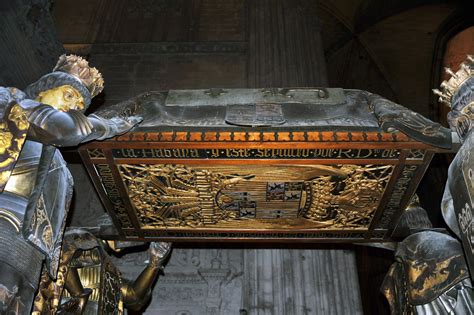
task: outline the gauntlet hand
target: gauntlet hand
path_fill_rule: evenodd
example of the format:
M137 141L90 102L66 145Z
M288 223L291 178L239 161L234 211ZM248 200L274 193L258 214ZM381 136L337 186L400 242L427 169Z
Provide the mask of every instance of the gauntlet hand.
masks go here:
M117 117L113 117L109 119L106 119L99 116L93 114L88 117L93 116L93 118L97 119L103 122L105 126L105 133L96 140L101 140L123 134L127 132L142 121L144 119L139 116Z
M129 116L124 118L120 117L115 117L110 119L111 128L111 132L115 135L119 135L125 133L131 129L136 125L143 121L143 118L139 116Z
M150 262L156 266L160 266L169 254L171 250L171 243L163 242L151 242L150 245L149 249L150 255Z

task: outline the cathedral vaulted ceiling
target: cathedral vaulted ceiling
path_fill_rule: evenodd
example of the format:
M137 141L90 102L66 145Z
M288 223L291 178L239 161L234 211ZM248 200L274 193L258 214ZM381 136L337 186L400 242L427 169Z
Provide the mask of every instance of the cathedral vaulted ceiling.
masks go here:
M465 6L464 2L419 0L415 1L362 1L306 1L289 1L290 5L300 5L303 10L311 10L315 21L320 27L330 86L364 89L381 95L410 107L427 116L434 116L437 106L431 96L434 56L443 26ZM70 51L90 53L93 46L102 44L176 42L221 42L246 43L249 35L248 1L242 0L223 1L205 0L150 1L146 0L120 1L102 0L88 0L82 1L64 0L54 2L53 14L60 39ZM240 68L244 71L245 65L227 65L230 72L238 73ZM189 79L183 87L193 87ZM272 12L263 18L272 18ZM180 88L179 79L174 86ZM269 29L268 32L282 31ZM238 81L230 85L240 85ZM219 77L220 82L226 81ZM167 62L167 56L162 62ZM267 4L272 7L271 1Z

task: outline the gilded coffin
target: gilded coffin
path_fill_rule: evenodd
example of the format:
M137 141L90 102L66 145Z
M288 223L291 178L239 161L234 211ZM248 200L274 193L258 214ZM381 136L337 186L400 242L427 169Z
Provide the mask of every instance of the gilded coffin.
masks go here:
M80 148L81 155L106 208L123 239L178 240L279 240L378 241L389 238L403 210L413 194L435 151L451 148L450 131L416 113L380 97L363 91L336 89L211 89L146 93L130 100L104 109L97 114L104 116L119 114L143 116L144 121L130 133L105 141L91 143Z

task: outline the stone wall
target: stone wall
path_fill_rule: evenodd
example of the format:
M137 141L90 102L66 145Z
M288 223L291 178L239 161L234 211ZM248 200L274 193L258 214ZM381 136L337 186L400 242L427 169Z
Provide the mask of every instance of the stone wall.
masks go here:
M144 314L187 314L191 315L206 314L238 314L242 307L243 285L243 250L239 249L231 250L205 249L184 249L174 249L164 272L159 278L154 290L152 299ZM143 252L136 254L128 254L114 261L122 271L125 278L134 279L143 269L148 258L148 254Z
M60 42L58 41L50 11L50 2L47 0L10 0L8 1L0 1L0 10L1 14L0 23L0 86L14 86L22 89L43 75L51 71L57 61L58 57L62 54L64 50Z
M147 1L143 0L123 1L102 0L98 1L86 0L79 5L76 1L65 0L55 4L54 15L57 27L60 31L60 38L69 52L88 55L91 64L101 70L105 80L105 93L100 96L100 103L115 103L149 90L219 87L223 88L242 87L327 86L325 63L319 62L324 59L320 35L320 25L315 17L317 10L314 1L305 0L291 1L255 1L234 0L225 2L213 0Z
M166 42L158 43L97 44L92 47L90 58L90 62L100 69L106 81L104 99L106 104L112 104L137 95L146 91L182 88L199 88L216 87L229 88L246 86L246 59L247 45L242 42Z
M154 289L152 299L144 314L208 315L247 314L261 315L266 314L289 314L293 315L314 314L363 314L360 300L357 273L351 271L356 261L352 251L327 249L323 250L253 249L189 249L177 248L172 251L172 255ZM148 256L145 252L128 254L114 260L127 279L135 279L143 269Z

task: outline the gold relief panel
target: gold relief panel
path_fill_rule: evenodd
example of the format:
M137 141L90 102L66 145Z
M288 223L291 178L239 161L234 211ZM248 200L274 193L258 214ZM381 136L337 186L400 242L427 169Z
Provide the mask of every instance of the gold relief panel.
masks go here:
M367 230L393 171L394 165L248 165L242 166L220 165L142 164L119 164L118 168L142 229L179 228L270 229L336 229Z

